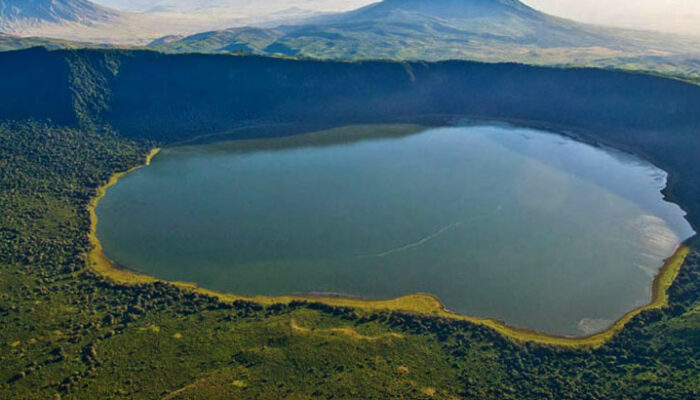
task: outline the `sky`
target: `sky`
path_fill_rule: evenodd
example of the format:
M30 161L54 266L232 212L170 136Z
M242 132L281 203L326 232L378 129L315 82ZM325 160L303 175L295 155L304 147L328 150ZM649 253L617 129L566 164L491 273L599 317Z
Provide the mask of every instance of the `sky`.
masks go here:
M700 0L522 0L528 5L551 14L583 22L637 29L654 30L700 36Z
M539 10L555 15L583 22L636 29L654 30L700 36L700 0L521 0L527 4ZM247 14L254 13L264 14L293 7L321 11L336 11L347 10L371 3L377 0L92 0L98 3L120 9L132 11L145 11L160 5L160 11L165 10L191 12L199 8L213 6L218 9L238 10Z

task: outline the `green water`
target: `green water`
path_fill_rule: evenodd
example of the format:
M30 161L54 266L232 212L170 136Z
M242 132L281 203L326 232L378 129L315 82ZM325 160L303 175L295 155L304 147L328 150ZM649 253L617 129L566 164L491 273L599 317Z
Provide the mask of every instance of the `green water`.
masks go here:
M474 316L493 317L514 325L562 335L581 335L603 330L623 314L650 301L653 276L678 243L693 233L680 207L664 201L661 193L667 174L644 161L615 151L592 147L552 133L497 125L429 129L414 133L397 126L353 127L303 137L224 143L164 149L150 165L122 178L98 205L98 235L107 256L119 264L163 279L194 282L214 290L249 295L278 295L300 293L336 293L380 299L421 292L437 295L450 310Z

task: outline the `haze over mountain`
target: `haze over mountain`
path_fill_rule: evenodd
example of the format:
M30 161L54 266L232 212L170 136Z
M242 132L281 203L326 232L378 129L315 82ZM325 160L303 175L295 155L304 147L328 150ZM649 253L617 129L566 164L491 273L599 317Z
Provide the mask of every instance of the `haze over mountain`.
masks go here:
M114 21L121 15L119 11L107 8L90 2L86 0L0 0L0 30L7 32L20 31L27 26L49 23L54 24L73 24L92 25L96 23Z
M261 18L269 14L278 13L288 10L305 10L309 12L337 12L351 10L371 3L378 0L268 0L264 1L256 0L97 0L96 3L125 11L136 12L163 13L196 13L244 15Z
M606 66L612 65L693 75L700 73L697 60L700 56L700 40L646 32L607 28L583 24L542 13L517 0L385 0L352 11L310 19L304 24L286 25L273 29L255 29L237 28L207 32L185 37L166 37L152 43L152 47L160 50L179 52L225 52L238 50L261 54L274 54L320 58L371 59L375 58L436 60L451 59L474 59L488 61L512 61L551 64L576 64Z
M346 12L330 14L316 13L322 0L272 0L264 6L270 13L252 25L242 26L251 21L251 13L263 7L252 0L239 1L238 14L231 12L230 2L207 0L185 2L178 0L161 0L147 13L134 13L97 6L86 0L2 0L4 29L0 31L18 34L97 43L150 45L153 49L171 52L242 52L319 58L428 60L465 59L519 62L539 64L569 64L649 70L700 79L700 38L609 28L584 24L543 13L517 0L386 0ZM25 48L39 41L0 35L0 48ZM46 44L49 48L77 46L50 40ZM279 9L293 3L307 8ZM338 2L325 3L328 9L340 7ZM369 0L354 0L359 4Z
M672 33L700 36L700 2L692 0L620 0L613 2L605 0L522 0L525 4L546 13L580 22L633 29L654 30ZM265 1L247 0L96 0L96 3L125 11L138 12L203 14L207 13L213 16L231 14L254 16L258 20L266 18L270 14L286 10L290 12L300 11L337 12L350 10L376 2L378 0L269 0Z
M179 33L189 34L205 30L244 25L252 21L250 17L239 13L225 13L215 12L200 14L176 13L141 13L118 10L94 3L88 0L0 0L0 34L12 34L25 36L38 36L55 39L116 44L144 44L164 35ZM290 12L266 18L295 20L296 14L309 16L310 10L296 13Z
M613 2L606 0L524 0L525 3L535 8L560 17L569 18L581 22L634 29L655 30L663 32L700 36L700 1L694 0L617 0Z
M282 23L297 23L306 18L317 16L329 11L347 10L366 4L368 0L350 0L346 2L319 0L271 0L263 2L252 0L196 0L192 1L170 0L102 1L98 4L87 0L0 0L0 34L13 34L25 36L38 36L66 40L115 44L142 45L162 36L176 34L191 34L207 30L228 28L233 26L262 25L273 26ZM18 38L11 38L16 43Z

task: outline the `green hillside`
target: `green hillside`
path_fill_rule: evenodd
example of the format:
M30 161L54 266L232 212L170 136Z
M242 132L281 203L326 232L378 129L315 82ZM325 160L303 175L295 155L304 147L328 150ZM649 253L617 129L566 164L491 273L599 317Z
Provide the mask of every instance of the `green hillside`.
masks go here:
M700 168L696 165L700 147L700 86L648 75L591 69L540 68L515 64L357 62L353 63L223 55L168 55L146 51L84 50L49 51L34 49L0 54L0 153L0 347L0 399L153 399L280 398L533 399L691 399L700 396L700 369L696 355L700 349L700 251L692 247L669 291L669 306L640 313L602 347L556 346L510 340L490 328L464 321L389 309L370 310L301 301L275 305L239 301L229 302L162 282L125 285L101 277L87 265L90 202L113 174L141 165L152 148L214 132L230 138L298 133L311 127L397 121L435 123L455 121L467 117L507 120L565 131L587 141L607 144L644 156L671 173L668 195L690 212L689 221L700 227ZM269 130L242 129L255 125L276 126Z

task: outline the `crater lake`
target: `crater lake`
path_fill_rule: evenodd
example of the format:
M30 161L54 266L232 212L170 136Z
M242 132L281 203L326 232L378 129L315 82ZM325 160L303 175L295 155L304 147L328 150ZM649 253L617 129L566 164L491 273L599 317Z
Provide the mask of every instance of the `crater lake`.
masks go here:
M666 173L640 158L615 150L584 144L558 134L503 124L488 124L437 128L402 125L353 126L282 138L231 141L162 149L149 166L123 176L97 205L97 235L107 257L122 266L166 280L193 282L211 290L246 295L331 294L382 300L419 292L436 295L449 310L466 315L496 318L514 326L560 335L580 336L602 331L626 313L651 301L652 280L677 245L694 233L678 205L665 201L661 191L666 185Z

